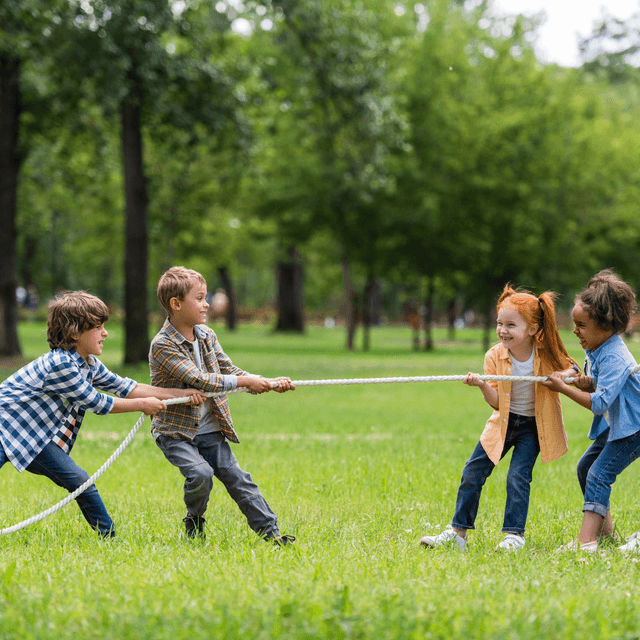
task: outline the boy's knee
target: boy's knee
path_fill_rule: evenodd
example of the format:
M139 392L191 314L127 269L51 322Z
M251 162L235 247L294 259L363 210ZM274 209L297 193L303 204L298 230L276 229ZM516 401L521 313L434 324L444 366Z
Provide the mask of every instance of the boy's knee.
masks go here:
M198 485L213 485L213 480L214 472L210 465L206 463L202 463L192 468L189 473L189 478L192 483Z

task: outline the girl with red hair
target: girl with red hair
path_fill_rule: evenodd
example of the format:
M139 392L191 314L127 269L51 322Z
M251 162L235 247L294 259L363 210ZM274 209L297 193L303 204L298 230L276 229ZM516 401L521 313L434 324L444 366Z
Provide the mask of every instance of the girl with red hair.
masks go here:
M567 452L567 441L558 393L541 384L528 381L483 381L478 374L468 373L462 382L479 388L485 400L493 410L476 447L464 467L451 526L438 535L423 537L420 542L425 547L451 546L466 549L468 530L474 529L482 488L498 462L513 448L513 452L507 478L507 496L502 530L506 537L495 550L521 550L525 544L524 532L528 511L532 470L540 453L543 462L556 460ZM579 368L567 353L558 332L554 305L555 293L546 292L539 296L513 288L507 283L497 303L497 334L499 342L485 354L484 371L487 376L544 376L562 370L567 376L579 373Z

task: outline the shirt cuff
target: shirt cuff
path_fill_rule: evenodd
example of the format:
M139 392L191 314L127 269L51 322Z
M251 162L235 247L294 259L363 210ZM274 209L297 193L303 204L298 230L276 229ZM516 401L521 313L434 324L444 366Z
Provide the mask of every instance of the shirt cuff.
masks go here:
M237 389L237 375L229 374L225 374L222 376L223 380L223 390L226 392Z

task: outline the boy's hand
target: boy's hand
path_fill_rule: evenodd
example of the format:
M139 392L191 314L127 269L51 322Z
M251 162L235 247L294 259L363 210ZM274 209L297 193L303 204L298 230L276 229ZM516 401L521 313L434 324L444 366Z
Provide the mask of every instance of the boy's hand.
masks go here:
M237 387L244 387L254 394L261 394L272 390L271 380L262 377L246 376L239 376L237 382Z
M288 377L279 377L271 379L270 380L273 390L279 393L283 393L289 390L294 390L296 385L293 385L291 379Z
M164 401L151 397L139 399L140 405L140 410L147 415L153 416L161 411L166 410L167 406Z
M184 396L189 397L189 402L185 404L191 406L197 406L204 403L207 399L207 397L201 390L195 389L184 389Z

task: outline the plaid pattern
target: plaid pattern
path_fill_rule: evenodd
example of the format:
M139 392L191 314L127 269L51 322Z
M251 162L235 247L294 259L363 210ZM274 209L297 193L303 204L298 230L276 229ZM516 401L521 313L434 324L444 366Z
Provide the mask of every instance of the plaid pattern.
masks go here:
M53 442L66 453L69 453L75 442L80 426L75 416L72 412L67 422L53 438Z
M163 327L152 341L149 358L151 375L151 384L158 387L179 388L196 388L206 392L225 392L236 388L237 376L251 375L234 365L222 349L214 331L205 325L194 326L194 334L199 343L202 363L202 370L197 366L191 343L179 333L167 319ZM161 434L177 439L192 440L198 432L200 418L199 408L181 404L172 405L152 418L152 428ZM228 440L235 443L240 442L233 428L227 396L220 396L213 399L213 412L220 424L222 432Z
M54 441L66 451L70 451L87 410L104 416L112 410L114 399L102 393L98 389L123 397L127 396L137 384L129 378L123 378L109 371L102 362L93 357L90 365L74 350L54 349L19 370L0 385L0 434L7 457L18 471L23 471L49 442Z

